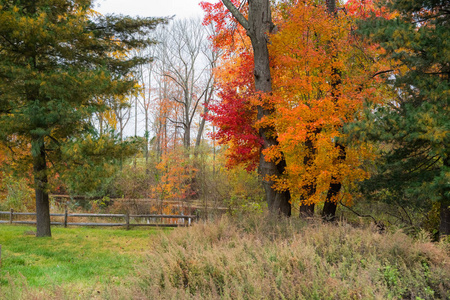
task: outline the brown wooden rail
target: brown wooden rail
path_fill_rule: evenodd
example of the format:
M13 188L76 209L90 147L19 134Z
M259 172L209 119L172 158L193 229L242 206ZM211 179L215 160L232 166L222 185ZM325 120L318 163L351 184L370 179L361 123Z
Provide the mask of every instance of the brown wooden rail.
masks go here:
M127 213L125 214L102 214L80 213L69 213L67 208L64 213L50 213L50 217L64 217L64 222L51 222L51 225L61 225L65 227L70 226L105 226L109 227L114 226L122 226L128 228L135 226L169 227L190 226L193 220L197 220L197 216L193 215L170 215L148 214L131 215ZM0 211L0 215L9 215L9 220L0 220L0 223L19 224L36 224L36 221L14 220L14 216L36 216L36 212L16 212L12 209L9 211ZM104 223L88 222L84 223L76 222L69 222L69 217L107 218L116 218L123 219L125 223ZM176 219L183 219L185 223L181 224L151 223L134 223L130 222L130 219L143 219L141 218L163 219L167 218Z

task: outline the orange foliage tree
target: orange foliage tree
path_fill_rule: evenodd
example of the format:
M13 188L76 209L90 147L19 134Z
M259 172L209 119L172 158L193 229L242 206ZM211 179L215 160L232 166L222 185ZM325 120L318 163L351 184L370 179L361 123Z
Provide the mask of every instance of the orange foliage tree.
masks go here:
M183 149L178 148L173 151L162 154L161 160L156 167L158 171L157 176L157 184L152 189L152 197L161 200L185 200L192 196L191 182L195 175L197 170L193 166L192 161L183 153Z
M299 199L302 204L310 205L324 201L328 198L333 202L341 200L351 201L351 187L354 182L368 177L369 173L361 167L363 162L373 158L374 153L369 145L355 142L351 143L346 142L346 135L342 129L344 125L352 121L356 113L360 112L366 100L377 101L381 94L373 75L378 67L371 58L375 56L374 50L354 37L351 29L354 19L345 13L340 13L334 17L329 14L323 6L316 6L310 1L301 0L291 7L279 6L279 14L280 21L279 32L271 37L270 53L273 73L274 91L271 97L277 112L265 121L274 123L278 136L279 146L267 149L266 157L277 161L283 152L287 159L286 173L280 178L274 178L277 188L290 190L295 199ZM337 195L329 195L330 185L339 183L347 187Z
M342 9L334 16L329 14L324 6L301 0L278 4L276 11L277 32L270 36L269 48L274 92L260 96L254 92L252 68L252 53L243 29L229 25L219 4L203 4L207 14L205 22L216 22L219 33L215 38L215 46L225 50L226 54L216 72L218 80L220 101L209 106L215 114L210 117L220 130L216 135L220 142L229 145L229 165L244 163L247 169L257 168L260 143L257 133L260 127L273 127L279 144L264 150L265 159L276 163L282 159L286 159L287 165L283 175L270 178L277 190L291 192L292 201L308 205L325 201L327 197L335 203L340 199L351 203L353 183L369 177L368 171L362 167L364 161L373 159L374 153L370 145L348 140L343 128L345 124L352 122L356 114L361 113L364 104L368 101L382 101L383 89L375 74L383 67L372 58L377 57L376 48L357 39L352 32L353 22L373 9L373 4L369 2L362 7L357 1L349 2L348 9ZM260 104L274 113L264 117L258 122L256 118L256 108ZM337 183L345 186L337 195L329 195L330 186Z

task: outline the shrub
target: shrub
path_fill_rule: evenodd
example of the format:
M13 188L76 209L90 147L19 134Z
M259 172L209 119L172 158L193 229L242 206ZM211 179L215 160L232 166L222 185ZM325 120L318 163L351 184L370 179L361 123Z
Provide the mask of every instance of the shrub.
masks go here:
M12 208L16 211L35 211L35 203L34 192L29 186L27 182L24 178L14 178L9 176L3 179L3 184L6 188L6 198L2 201L0 201L0 210L8 210Z

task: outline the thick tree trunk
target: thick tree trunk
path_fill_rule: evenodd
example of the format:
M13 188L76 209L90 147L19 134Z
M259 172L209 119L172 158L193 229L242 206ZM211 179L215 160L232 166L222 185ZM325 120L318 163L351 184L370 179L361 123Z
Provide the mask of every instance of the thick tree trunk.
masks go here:
M37 224L36 229L37 229L36 234L37 237L51 237L50 220L50 215L49 198L47 190L47 179L46 168L47 170L46 161L46 157L43 142L37 140L34 146L34 151L35 155L33 158L34 175L35 185L36 211L36 220Z
M248 34L251 39L254 55L254 66L255 88L257 92L270 93L272 90L272 85L270 68L268 47L267 46L268 38L267 34L273 29L273 24L271 19L270 0L249 0L249 25ZM285 171L286 162L283 158L278 164L266 161L265 157L262 150L278 145L277 139L273 136L274 128L266 127L259 129L259 134L262 139L263 143L260 156L260 165L259 169L261 174L269 208L272 213L291 216L290 191L281 192L277 191L273 188L274 182L266 178L274 175L278 177ZM257 116L259 121L264 117L272 114L273 110L259 106Z
M248 36L250 37L254 54L254 67L255 89L257 92L268 93L272 92L272 86L269 59L269 54L267 46L268 40L268 34L274 28L271 17L270 0L249 0L248 20L243 16L230 0L221 0L233 16L247 31ZM285 171L286 163L284 158L277 164L266 161L262 151L260 153L260 160L259 171L265 191L269 209L272 214L279 214L287 216L291 216L290 191L280 192L273 188L274 182L268 179L271 175L279 176ZM273 136L274 128L268 127L264 127L259 129L259 135L262 140L262 145L261 150L267 149L272 146L278 145L277 138ZM257 120L261 120L265 116L270 116L274 111L259 105L257 113Z
M284 172L285 168L285 161L284 159L277 165L271 162L266 162L263 154L260 154L260 162L259 171L262 178L263 187L264 187L266 195L266 199L268 204L269 210L272 214L278 214L287 216L291 216L291 205L290 201L291 197L289 190L283 192L277 191L273 188L274 182L266 179L266 176L274 175L279 176Z
M337 179L333 174L332 181L329 188L323 210L322 214L323 218L329 221L335 220L335 215L337 207L337 202L336 198L340 191L342 186L341 182L337 180ZM338 143L335 143L336 148L339 148L340 153L337 159L337 163L341 162L341 161L345 160L346 156L345 146Z
M324 204L322 215L322 217L326 220L330 221L334 221L335 219L335 215L337 207L337 203L334 199L339 192L341 188L341 183L337 182L339 183L331 183L329 189L327 193L327 198Z

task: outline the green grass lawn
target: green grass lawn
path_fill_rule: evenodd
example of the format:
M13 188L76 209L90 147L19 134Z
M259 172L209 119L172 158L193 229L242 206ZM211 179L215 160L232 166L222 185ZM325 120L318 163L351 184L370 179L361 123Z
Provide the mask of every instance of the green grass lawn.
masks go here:
M0 269L0 288L5 288L9 285L21 282L32 288L37 288L60 285L69 283L83 289L90 289L112 284L133 273L135 267L149 251L149 237L164 230L158 229L140 228L127 231L123 229L89 228L80 227L76 228L68 228L52 227L52 238L37 238L29 233L35 228L27 226L0 225L0 245L2 245L2 265Z

